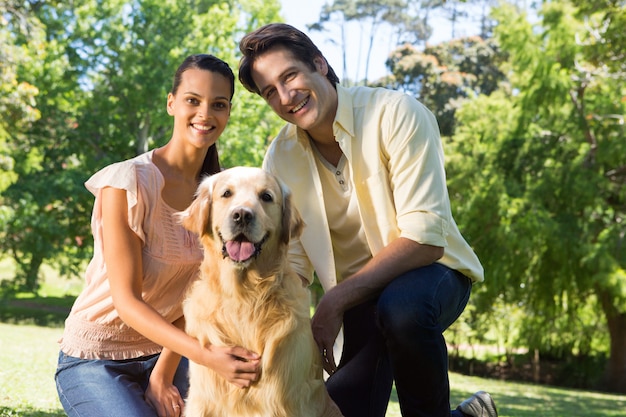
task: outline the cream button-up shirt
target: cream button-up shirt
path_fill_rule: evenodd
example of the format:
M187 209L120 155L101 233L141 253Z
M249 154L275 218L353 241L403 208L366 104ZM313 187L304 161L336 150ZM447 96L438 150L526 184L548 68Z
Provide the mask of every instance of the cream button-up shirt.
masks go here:
M444 167L444 155L437 122L433 114L417 100L405 94L387 89L363 87L344 88L338 85L338 108L333 127L335 137L350 165L350 179L357 197L359 212L369 247L373 256L396 238L404 237L423 244L444 247L446 252L439 262L466 275L475 282L484 280L483 268L476 255L462 236L451 214ZM295 270L311 282L315 271L325 291L337 284L334 259L321 182L307 133L292 124L287 124L271 143L265 156L263 167L277 176L291 189L293 201L306 223L302 236L290 245L290 258Z

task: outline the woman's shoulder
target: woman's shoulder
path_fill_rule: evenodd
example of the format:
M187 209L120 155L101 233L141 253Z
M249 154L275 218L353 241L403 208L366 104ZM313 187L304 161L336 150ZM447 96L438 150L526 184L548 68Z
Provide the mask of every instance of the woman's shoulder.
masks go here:
M101 169L94 174L86 181L85 185L94 195L99 190L105 187L112 187L132 191L136 191L138 185L145 183L158 183L162 182L162 178L158 169L152 162L152 155L153 151L149 151L133 158L111 164Z
M109 175L109 176L127 172L132 173L139 169L148 171L152 171L157 168L152 161L153 150L141 154L129 159L113 163L104 167L95 173L93 176L102 175Z

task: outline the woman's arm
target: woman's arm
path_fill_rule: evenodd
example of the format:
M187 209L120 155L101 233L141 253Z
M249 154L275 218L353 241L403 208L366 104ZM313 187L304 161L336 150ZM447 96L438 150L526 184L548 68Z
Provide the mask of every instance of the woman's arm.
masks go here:
M184 415L184 400L177 387L173 384L174 378L182 356L164 347L151 374L148 386L145 393L145 399L157 412L159 416L173 415L172 416ZM185 322L183 317L173 323L178 329L184 329Z
M126 190L107 187L102 190L102 209L104 257L114 305L121 319L128 325L150 340L163 347L184 356L197 363L210 367L236 386L245 387L257 379L260 371L258 355L241 347L229 347L201 346L199 342L165 319L142 299L143 266L142 261L142 241L130 228L128 221Z

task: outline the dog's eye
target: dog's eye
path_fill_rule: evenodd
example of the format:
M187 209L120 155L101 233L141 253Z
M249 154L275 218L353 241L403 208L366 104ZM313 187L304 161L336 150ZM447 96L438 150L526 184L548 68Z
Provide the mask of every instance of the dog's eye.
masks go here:
M267 192L262 192L260 196L261 200L265 202L271 202L273 201L273 197L271 193Z
M232 191L228 189L226 190L222 193L222 198L228 198L232 196Z

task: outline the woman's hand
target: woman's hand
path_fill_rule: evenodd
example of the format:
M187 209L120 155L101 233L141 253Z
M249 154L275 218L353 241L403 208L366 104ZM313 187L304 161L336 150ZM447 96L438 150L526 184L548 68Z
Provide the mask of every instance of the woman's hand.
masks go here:
M246 388L259 379L261 372L261 364L259 355L244 348L240 347L228 347L209 345L204 348L209 352L210 358L206 361L206 365L215 371L230 383L240 388Z
M156 410L158 417L179 417L183 415L184 401L175 385L167 383L161 379L152 375L145 393L145 399L148 404Z

